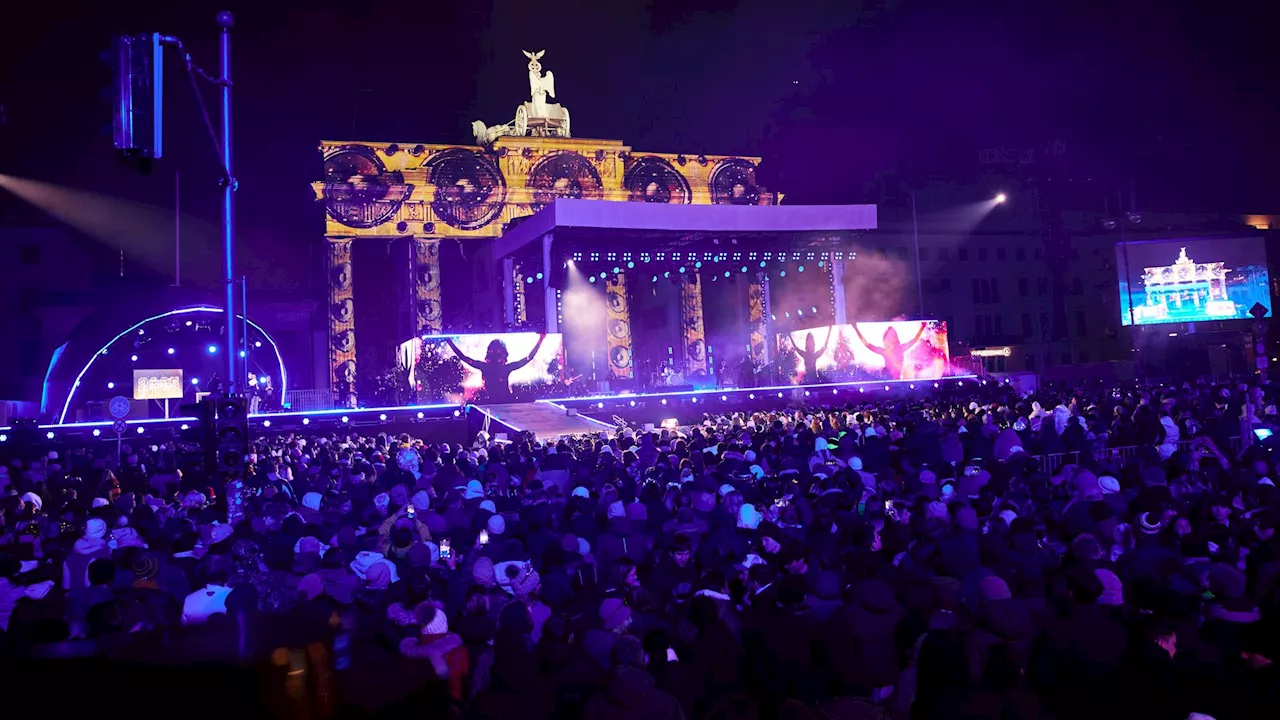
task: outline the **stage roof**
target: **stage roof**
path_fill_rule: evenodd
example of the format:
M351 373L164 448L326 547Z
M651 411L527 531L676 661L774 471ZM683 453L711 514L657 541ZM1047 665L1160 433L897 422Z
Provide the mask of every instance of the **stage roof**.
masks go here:
M558 199L508 230L495 242L494 258L512 256L552 232L556 253L582 249L654 250L695 247L704 242L709 250L713 240L734 240L742 250L758 246L762 249L840 249L852 237L877 228L877 207L873 205L748 206L639 203L567 199Z

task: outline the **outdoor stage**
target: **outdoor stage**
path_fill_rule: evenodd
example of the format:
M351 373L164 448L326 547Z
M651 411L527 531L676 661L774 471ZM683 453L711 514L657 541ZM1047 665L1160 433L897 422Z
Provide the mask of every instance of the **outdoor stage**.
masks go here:
M650 423L656 426L674 420L683 425L700 419L705 414L780 410L795 406L826 407L939 397L974 383L988 383L972 375L925 380L871 381L811 385L646 392L550 399L533 402L492 405L441 404L264 414L250 416L254 434L355 432L363 435L404 433L432 442L470 443L477 432L502 433L530 432L540 439L553 439L566 435L606 431L617 426L619 419L635 427ZM38 425L35 442L50 447L117 441L111 421ZM128 420L123 441L165 442L194 418ZM14 427L0 427L0 444L16 441Z

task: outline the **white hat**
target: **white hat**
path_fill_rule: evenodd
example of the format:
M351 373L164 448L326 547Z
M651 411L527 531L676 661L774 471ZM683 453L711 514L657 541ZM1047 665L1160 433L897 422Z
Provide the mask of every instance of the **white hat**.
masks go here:
M575 487L571 494L574 497L589 498L589 492L584 486L579 486Z
M492 500L486 499L481 502L478 507L482 510L485 510L491 513L496 513L496 505Z
M1121 487L1117 478L1107 475L1105 475L1098 478L1099 488L1103 494L1112 494L1120 492Z
M864 465L862 459L855 456L849 460L848 465L849 469L857 471L861 471L864 469Z
M616 500L607 507L607 517L611 519L614 518L623 518L627 516L624 504L620 500Z

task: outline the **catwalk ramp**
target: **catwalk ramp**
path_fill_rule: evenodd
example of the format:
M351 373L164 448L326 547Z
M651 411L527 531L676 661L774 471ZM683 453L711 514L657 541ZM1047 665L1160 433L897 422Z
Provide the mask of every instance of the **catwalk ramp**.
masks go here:
M517 432L526 431L534 433L538 439L553 440L566 435L584 434L612 429L608 424L578 415L569 415L567 410L560 404L544 401L529 403L501 404L480 406L476 408L498 424ZM500 428L494 427L492 431L505 432Z

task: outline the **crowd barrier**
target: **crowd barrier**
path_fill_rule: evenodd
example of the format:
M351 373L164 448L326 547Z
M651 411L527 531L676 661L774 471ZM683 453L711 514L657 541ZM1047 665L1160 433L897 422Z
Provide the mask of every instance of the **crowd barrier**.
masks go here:
M1123 446L1098 449L1092 452L1092 460L1098 463L1114 465L1119 468L1123 468L1130 462L1136 459L1142 446ZM1080 464L1082 452L1068 452L1033 456L1040 464L1040 470L1051 475L1066 464ZM1229 438L1229 457L1236 457L1241 449L1239 436ZM1179 450L1190 450L1190 441L1176 443Z

